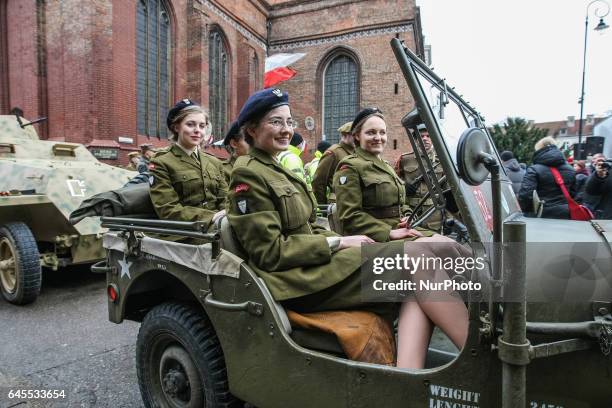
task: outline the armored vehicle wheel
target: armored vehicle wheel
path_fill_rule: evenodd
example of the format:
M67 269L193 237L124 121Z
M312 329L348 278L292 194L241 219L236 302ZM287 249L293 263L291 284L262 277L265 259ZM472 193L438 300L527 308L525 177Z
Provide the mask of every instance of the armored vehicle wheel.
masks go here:
M137 340L136 360L139 385L144 403L146 407L176 408L197 408L235 407L240 406L239 401L232 396L229 391L225 362L219 341L209 320L191 307L180 304L166 303L156 307L148 313L142 323Z
M36 299L40 292L42 280L42 273L40 263L40 256L37 245L32 233L27 225L21 222L13 222L0 226L0 290L3 296L8 302L19 305L30 303Z

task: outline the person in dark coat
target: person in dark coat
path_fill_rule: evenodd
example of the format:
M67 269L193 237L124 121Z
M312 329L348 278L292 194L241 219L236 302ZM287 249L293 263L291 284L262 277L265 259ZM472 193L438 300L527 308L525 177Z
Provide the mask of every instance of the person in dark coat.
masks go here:
M500 155L502 162L504 168L509 178L512 183L512 188L516 196L519 192L520 191L525 171L515 157L511 151L503 151Z
M594 168L595 170L588 179L586 183L586 193L592 196L598 197L599 201L593 210L596 219L612 219L612 177L609 176L610 170L610 162L605 162L605 157L598 157L594 163Z
M567 163L562 153L555 144L555 140L551 137L545 137L536 143L533 164L527 169L518 197L522 210L529 215L534 215L533 200L533 191L537 192L540 200L545 202L542 214L542 218L570 219L568 203L561 189L556 183L550 167L558 168L566 187L571 196L575 196L575 172L572 166Z
M576 179L575 190L576 192L574 197L575 201L581 204L583 203L586 182L589 176L589 172L587 168L584 160L578 160L574 161L573 165L576 175Z

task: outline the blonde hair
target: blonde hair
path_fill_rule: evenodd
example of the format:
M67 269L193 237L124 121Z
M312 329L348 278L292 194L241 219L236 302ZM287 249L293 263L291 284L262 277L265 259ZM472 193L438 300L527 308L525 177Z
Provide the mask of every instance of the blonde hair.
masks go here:
M205 137L209 136L211 128L207 111L199 105L192 105L186 107L179 112L172 121L170 125L170 129L172 134L168 137L171 142L176 142L178 137L178 133L174 129L174 125L179 124L190 114L196 113L200 113L204 114L207 125L207 130L208 135L204 134Z
M550 136L547 136L537 141L534 147L536 151L537 151L545 147L552 145L556 146L556 142L554 138Z

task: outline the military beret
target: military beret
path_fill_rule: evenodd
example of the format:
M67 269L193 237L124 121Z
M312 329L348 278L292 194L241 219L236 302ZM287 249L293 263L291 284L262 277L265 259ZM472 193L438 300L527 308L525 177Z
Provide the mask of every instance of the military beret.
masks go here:
M276 88L267 88L254 93L247 99L240 112L237 120L238 126L242 127L246 122L263 114L277 107L284 105L288 105L288 94Z
M348 133L351 131L352 123L353 122L347 122L344 124L336 130L340 133Z
M231 139L239 135L240 127L238 121L234 121L231 125L224 138L223 143L225 145L229 145Z
M351 125L350 132L353 133L354 129L358 126L362 124L369 116L376 114L382 114L381 110L377 108L366 108L362 110L355 116L355 117Z
M174 107L169 110L167 117L167 126L172 132L171 126L174 120L181 110L189 106L196 105L198 104L194 102L189 99L182 99L182 100L176 103Z

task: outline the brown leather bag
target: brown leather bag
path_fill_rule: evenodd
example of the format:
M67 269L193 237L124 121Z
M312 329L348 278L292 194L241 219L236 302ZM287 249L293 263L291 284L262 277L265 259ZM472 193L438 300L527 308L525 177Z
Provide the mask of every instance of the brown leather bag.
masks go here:
M363 311L334 311L300 314L287 309L287 314L292 326L313 330L318 330L333 334L336 336L347 357L352 360L391 366L395 365L395 344L394 335L390 325L387 321L374 313Z

